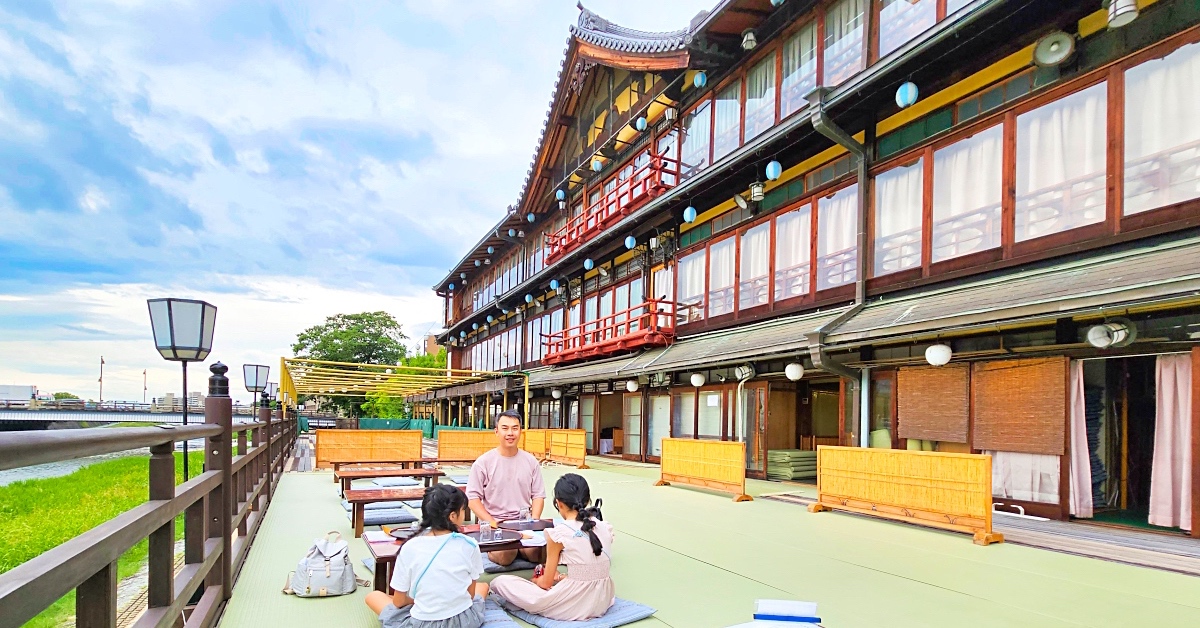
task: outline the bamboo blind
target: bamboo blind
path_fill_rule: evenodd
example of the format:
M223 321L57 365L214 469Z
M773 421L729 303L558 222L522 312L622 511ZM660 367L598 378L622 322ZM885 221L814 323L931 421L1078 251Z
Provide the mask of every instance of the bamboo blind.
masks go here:
M316 462L318 467L328 466L331 461L382 462L409 460L418 460L422 458L421 446L423 433L419 430L357 430L317 429Z
M572 464L582 468L586 468L586 446L587 440L586 431L582 429L548 429L547 454L548 459L565 464Z
M700 440L673 438L663 438L662 443L660 484L679 482L732 493L737 496L735 501L750 500L745 494L745 443L730 441Z
M498 445L498 438L494 431L456 430L438 430L438 458L455 460L460 459L475 459ZM524 449L526 446L525 436L523 432L518 442L518 447Z
M972 377L974 413L974 430L972 446L976 449L1062 456L1065 452L1065 433L1068 407L1067 386L1067 371L1068 361L1066 357L1044 358L974 363Z
M961 443L966 443L968 439L970 408L970 368L966 363L935 367L912 367L899 369L897 377L897 407L898 433L900 438Z
M540 460L544 460L549 452L549 429L529 429L523 431L523 438L524 444L522 448L533 455Z

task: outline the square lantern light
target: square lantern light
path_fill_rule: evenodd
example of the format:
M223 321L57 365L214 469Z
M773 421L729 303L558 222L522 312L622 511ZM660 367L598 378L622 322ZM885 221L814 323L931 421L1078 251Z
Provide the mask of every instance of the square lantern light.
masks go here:
M254 393L260 393L266 390L268 382L267 381L269 375L270 367L265 365L245 364L243 369L246 391Z
M266 386L266 396L271 399L275 399L277 395L278 391L278 383L274 382L268 382Z
M205 360L211 351L215 326L216 307L204 301L184 299L164 298L147 300L156 348L164 359L171 361L192 362Z

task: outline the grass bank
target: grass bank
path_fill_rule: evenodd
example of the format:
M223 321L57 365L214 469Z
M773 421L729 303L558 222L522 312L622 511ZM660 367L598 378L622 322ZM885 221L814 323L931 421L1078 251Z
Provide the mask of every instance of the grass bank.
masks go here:
M132 456L97 463L60 477L21 481L0 487L0 574L148 500L148 456ZM35 628L49 628L60 624L74 614L74 594L70 593L26 625ZM119 577L123 578L136 573L145 562L148 550L148 541L143 540L121 557L118 564ZM203 452L190 452L189 457L193 477L203 466ZM183 481L181 453L175 455L177 485ZM182 538L182 517L176 520L176 537Z

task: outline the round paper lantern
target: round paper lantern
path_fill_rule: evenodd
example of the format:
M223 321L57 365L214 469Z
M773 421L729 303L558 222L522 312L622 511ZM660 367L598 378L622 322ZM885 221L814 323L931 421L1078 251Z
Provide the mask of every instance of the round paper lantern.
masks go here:
M525 301L528 305L528 303L532 303L534 299L533 299L532 295L528 294L526 295L525 296Z
M448 290L453 291L455 288L455 284L453 283L449 283L448 286Z
M952 359L952 351L951 347L945 344L940 343L928 347L925 352L925 358L930 365L937 366L941 366L946 364Z
M531 212L532 213L528 213L526 217L527 221L531 223L535 222L536 218L535 214Z
M695 207L689 206L684 210L683 214L683 218L686 223L691 223L697 219L698 213Z
M459 278L464 280L468 277L467 276L465 272L461 272L459 276L461 277Z
M549 283L549 285L550 289L554 290L558 290L559 286L559 283L557 279L552 279Z
M556 200L561 201L565 200L565 191L561 189L557 190L556 189L555 196Z
M782 174L782 166L780 162L773 160L767 164L765 171L765 175L768 180L773 181L778 180Z
M690 376L690 383L695 387L700 387L704 385L706 381L705 375L702 373L695 373Z
M635 127L637 131L641 132L646 130L648 126L648 121L644 116L638 118L635 123Z
M637 247L637 243L635 236L627 236L624 242L627 249L631 250Z
M592 259L588 258L584 260L583 265L584 269L588 271L592 270L594 267L594 262Z
M700 71L694 76L693 83L696 88L703 88L707 83L707 77L706 72Z
M464 330L465 331L460 331L460 336L461 338L465 338L467 335L466 331Z
M515 229L510 228L508 231L508 235L510 238L515 237L517 233Z
M918 88L913 82L905 82L898 87L895 98L897 105L901 108L906 108L912 106L918 100Z
M478 330L479 326L479 324L477 323L472 323L472 330Z
M551 390L551 394L552 398L556 399L556 400L561 398L562 396L562 392L560 389L556 388Z
M600 159L593 159L591 163L592 170L595 172L598 172L602 170L604 165Z
M635 380L630 380L626 382L626 390L629 392L636 392L639 388L639 383Z
M785 375L789 381L798 381L803 377L804 373L803 365L799 363L789 363L785 368Z
M492 246L488 246L487 248L487 252L488 254L492 254L495 252L495 248Z
M476 267L480 267L482 264L483 263L479 260L475 260L474 263L474 264Z
M494 317L491 315L487 315L486 318L487 323L491 323L494 321Z

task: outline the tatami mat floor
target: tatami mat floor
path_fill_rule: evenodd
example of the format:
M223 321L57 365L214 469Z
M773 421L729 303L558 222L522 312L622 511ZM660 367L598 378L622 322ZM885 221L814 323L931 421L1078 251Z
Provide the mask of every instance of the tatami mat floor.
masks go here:
M637 626L720 627L748 621L756 598L785 598L817 601L826 627L965 626L981 627L1036 626L1196 626L1200 611L1200 579L1015 545L974 546L967 536L831 513L812 514L790 503L763 499L736 504L726 495L675 487L654 487L655 468L588 461L595 469L580 471L591 482L593 495L604 499L604 515L617 529L613 569L619 595L656 607L659 613ZM220 625L227 628L279 626L379 626L362 601L365 591L341 598L299 599L280 593L286 576L317 535L335 529L350 536L349 522L340 507L329 472L285 474ZM750 494L808 491L802 486L750 481ZM546 486L570 468L545 468ZM351 542L355 561L367 553L358 540Z

